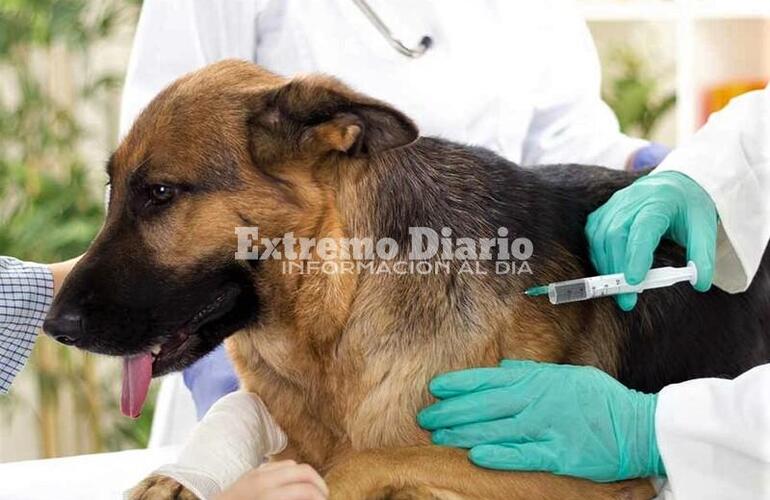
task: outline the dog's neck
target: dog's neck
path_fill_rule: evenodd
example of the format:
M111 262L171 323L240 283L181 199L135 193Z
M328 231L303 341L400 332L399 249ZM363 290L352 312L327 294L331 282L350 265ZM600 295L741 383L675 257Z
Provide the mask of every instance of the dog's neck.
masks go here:
M317 215L318 224L312 236L317 239L324 238L371 239L374 243L384 238L392 238L398 245L401 258L411 249L410 227L430 228L440 234L443 227L451 229L453 238L494 238L501 226L514 234L530 225L533 214L529 207L535 192L530 173L490 153L435 139L424 138L411 145L368 158L351 159L338 162L324 174L325 195L318 197L323 201L312 208ZM345 326L360 280L355 273L318 273L304 276L297 283L297 293L316 295L313 303L320 304L304 327L316 330L314 338L334 339ZM510 206L510 200L515 200L516 206Z
M411 248L410 228L428 228L439 233L445 228L451 230L451 238L469 238L475 241L498 237L500 228L504 228L511 238L524 237L534 241L536 255L530 262L538 272L556 269L565 277L582 275L581 258L575 258L582 235L581 217L568 197L561 194L531 171L519 167L488 151L430 138L422 138L414 144L367 158L337 160L320 171L319 193L302 220L315 220L312 232L305 235L313 238L358 239L370 238L374 243L383 238L392 238L398 244L401 259ZM291 326L301 332L308 342L333 343L345 329L362 281L368 280L368 273L338 273L316 272L282 278L286 289L278 293L281 309L291 311L289 317L298 324ZM536 278L532 273L506 277L505 289L522 290L535 284ZM295 303L314 304L313 309L296 312ZM543 199L553 200L564 198L560 203L543 203ZM416 280L420 277L404 277Z
M334 185L336 211L350 237L394 238L399 243L407 241L409 227L428 227L438 231L444 226L452 229L454 237L493 237L497 228L504 225L510 229L527 227L531 222L532 214L528 211L534 200L536 183L531 172L506 161L490 152L432 138L421 138L415 143L362 160L353 160L339 165ZM508 206L515 199L515 210Z

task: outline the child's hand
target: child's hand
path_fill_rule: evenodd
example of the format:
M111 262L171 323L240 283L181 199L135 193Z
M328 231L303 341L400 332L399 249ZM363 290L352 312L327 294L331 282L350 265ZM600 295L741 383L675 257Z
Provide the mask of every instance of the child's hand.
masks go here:
M298 464L292 460L269 462L244 474L238 481L220 495L215 500L325 500L328 496L328 489L325 483L318 473L310 466L306 464Z

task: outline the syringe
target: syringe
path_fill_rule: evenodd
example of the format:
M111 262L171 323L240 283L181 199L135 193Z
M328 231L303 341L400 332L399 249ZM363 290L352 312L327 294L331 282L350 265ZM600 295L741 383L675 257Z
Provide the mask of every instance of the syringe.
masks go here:
M686 267L665 267L651 269L640 284L633 286L626 282L622 273L584 278L552 283L527 289L525 293L529 297L548 295L549 301L553 304L561 304L626 293L640 293L645 290L670 286L677 283L687 281L694 285L697 280L697 269L693 261L689 261Z

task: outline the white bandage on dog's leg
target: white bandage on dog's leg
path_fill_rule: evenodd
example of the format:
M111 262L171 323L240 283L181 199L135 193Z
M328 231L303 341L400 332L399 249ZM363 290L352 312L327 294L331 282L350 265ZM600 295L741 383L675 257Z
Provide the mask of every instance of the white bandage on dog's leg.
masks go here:
M287 437L272 418L259 397L252 393L239 391L224 396L213 405L195 428L180 454L176 463L162 466L155 473L172 477L202 499L207 500L222 492L245 473L263 463L265 458L285 450Z

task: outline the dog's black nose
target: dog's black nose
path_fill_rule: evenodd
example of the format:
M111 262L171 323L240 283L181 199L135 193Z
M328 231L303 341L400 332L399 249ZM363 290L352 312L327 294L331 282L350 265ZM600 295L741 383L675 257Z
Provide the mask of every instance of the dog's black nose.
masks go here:
M45 332L59 342L66 345L72 345L76 344L83 334L83 323L81 314L77 312L66 312L56 316L47 318L44 323L43 328Z

